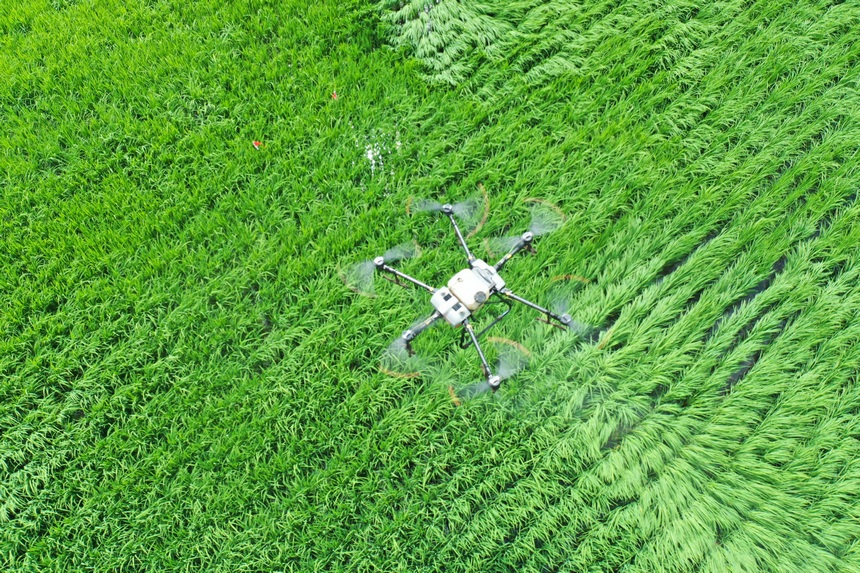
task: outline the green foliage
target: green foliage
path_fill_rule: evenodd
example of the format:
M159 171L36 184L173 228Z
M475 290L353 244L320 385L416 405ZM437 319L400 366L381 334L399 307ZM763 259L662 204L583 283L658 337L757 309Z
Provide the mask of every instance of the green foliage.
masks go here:
M855 199L860 172L860 8L853 2L464 2L342 3L87 0L59 2L12 0L0 18L0 318L0 570L13 571L839 571L860 570L860 384L860 206ZM415 237L425 254L400 266L429 283L440 284L465 264L445 222L404 212L410 196L455 200L474 193L479 182L489 191L492 214L472 243L526 228L530 196L555 201L569 216L561 230L539 239L536 256L513 259L504 273L524 296L546 303L551 277L570 273L590 280L569 285L573 318L601 328L595 342L558 333L518 307L496 334L523 342L534 353L529 367L494 395L454 406L447 389L480 376L473 352L453 348L450 328L429 330L415 346L437 364L422 378L393 378L377 370L378 357L400 331L429 308L425 300L384 283L377 298L358 298L340 282L339 268ZM419 60L382 47L382 33Z
M407 49L422 61L428 69L428 76L432 81L450 84L456 84L474 71L480 55L493 53L496 47L504 45L503 40L511 34L513 27L506 19L498 16L498 12L504 10L505 3L491 3L485 4L455 0L410 0L405 2L396 0L385 0L380 3L383 21L389 24L389 36L394 46Z

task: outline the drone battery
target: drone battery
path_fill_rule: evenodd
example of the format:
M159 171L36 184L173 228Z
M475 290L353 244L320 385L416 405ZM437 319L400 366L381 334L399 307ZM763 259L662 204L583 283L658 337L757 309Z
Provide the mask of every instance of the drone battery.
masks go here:
M445 319L451 326L457 326L463 323L464 320L469 317L470 311L453 295L449 289L444 287L437 290L431 298L431 303L434 307Z
M453 295L458 299L471 311L477 310L486 302L490 295L491 284L482 278L481 275L472 269L464 269L453 276L449 281L447 285Z

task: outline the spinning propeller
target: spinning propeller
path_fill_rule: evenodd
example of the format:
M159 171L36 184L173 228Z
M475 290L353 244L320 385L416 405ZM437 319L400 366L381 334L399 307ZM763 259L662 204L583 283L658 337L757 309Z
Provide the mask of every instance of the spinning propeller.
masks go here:
M561 227L565 220L564 214L555 206L548 202L540 200L532 200L533 204L531 207L531 221L527 231L531 236L528 240L532 238L550 233ZM503 254L516 246L524 238L524 234L502 237L488 240L488 244L489 250L494 253Z
M489 201L485 191L481 185L482 198L474 197L452 204L444 204L434 200L426 199L410 199L406 209L408 214L419 213L450 213L457 217L470 237L476 233L484 224L489 214Z
M359 294L367 296L375 296L375 272L378 264L385 263L385 264L399 260L413 258L421 254L416 243L407 241L391 248L384 253L381 257L356 263L347 268L341 277L347 287Z
M573 293L573 289L567 288L555 287L551 293L549 299L550 299L549 310L562 318L562 322L568 329L582 338L591 341L596 340L599 335L599 328L577 321L572 319L569 313L571 306ZM580 284L587 283L589 279L583 279L579 277L574 277L570 275L566 275L553 280L578 281L573 284ZM556 327L560 328L562 327L541 317L536 319Z
M495 374L489 377L489 380L478 381L463 388L455 393L452 387L450 391L455 404L460 406L463 399L471 399L496 390L503 381L515 375L527 366L530 353L524 348L517 349L512 346L500 351L494 370ZM505 340L495 339L501 341Z
M468 199L451 205L453 213L462 219L467 220L473 217L477 212L479 206L477 200L473 199ZM436 201L425 199L416 199L410 206L411 211L418 212L442 212L444 204Z
M429 361L415 354L410 343L420 333L436 324L437 319L431 316L425 319L416 321L387 347L380 360L380 370L387 374L397 377L411 378L419 376L424 369L429 365Z

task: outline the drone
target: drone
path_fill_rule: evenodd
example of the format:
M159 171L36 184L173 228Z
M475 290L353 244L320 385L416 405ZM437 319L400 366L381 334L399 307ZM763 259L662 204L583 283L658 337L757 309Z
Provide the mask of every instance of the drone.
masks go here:
M455 273L443 287L435 288L391 266L392 261L415 256L416 251L410 243L400 245L373 259L353 265L352 280L344 278L348 285L352 282L356 292L367 293L372 286L371 282L374 274L379 273L387 280L405 288L417 287L429 293L433 312L404 331L389 348L413 356L412 343L420 334L440 320L455 328L461 328L460 348L474 347L480 361L485 380L478 391L490 390L496 392L504 379L514 374L517 369L508 361L502 361L494 372L479 341L483 335L507 316L516 302L539 312L545 317L542 321L564 330L576 330L579 326L567 312L556 313L515 293L500 274L505 265L520 252L529 251L534 252L533 243L536 237L554 230L562 223L545 215L554 211L563 222L563 217L555 206L541 211L534 208L529 229L521 234L500 239L497 244L507 251L495 264L489 264L471 252L456 217L466 217L476 206L473 200L453 204L424 200L414 203L412 210L418 212L437 212L448 217L469 265ZM487 306L499 304L504 307L486 327L476 332L472 320L476 313Z

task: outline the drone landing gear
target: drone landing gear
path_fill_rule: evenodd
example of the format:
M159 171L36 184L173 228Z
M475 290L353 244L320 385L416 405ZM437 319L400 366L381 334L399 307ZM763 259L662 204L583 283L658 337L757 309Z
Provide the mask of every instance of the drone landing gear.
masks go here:
M492 299L485 304L485 306L492 304L503 304L507 307L499 315L495 317L491 323L475 334L475 337L479 339L482 336L505 317L513 307L510 301L503 298L499 300L494 300ZM467 338L467 330L462 330L460 338L460 348L465 349L473 344L472 338Z

